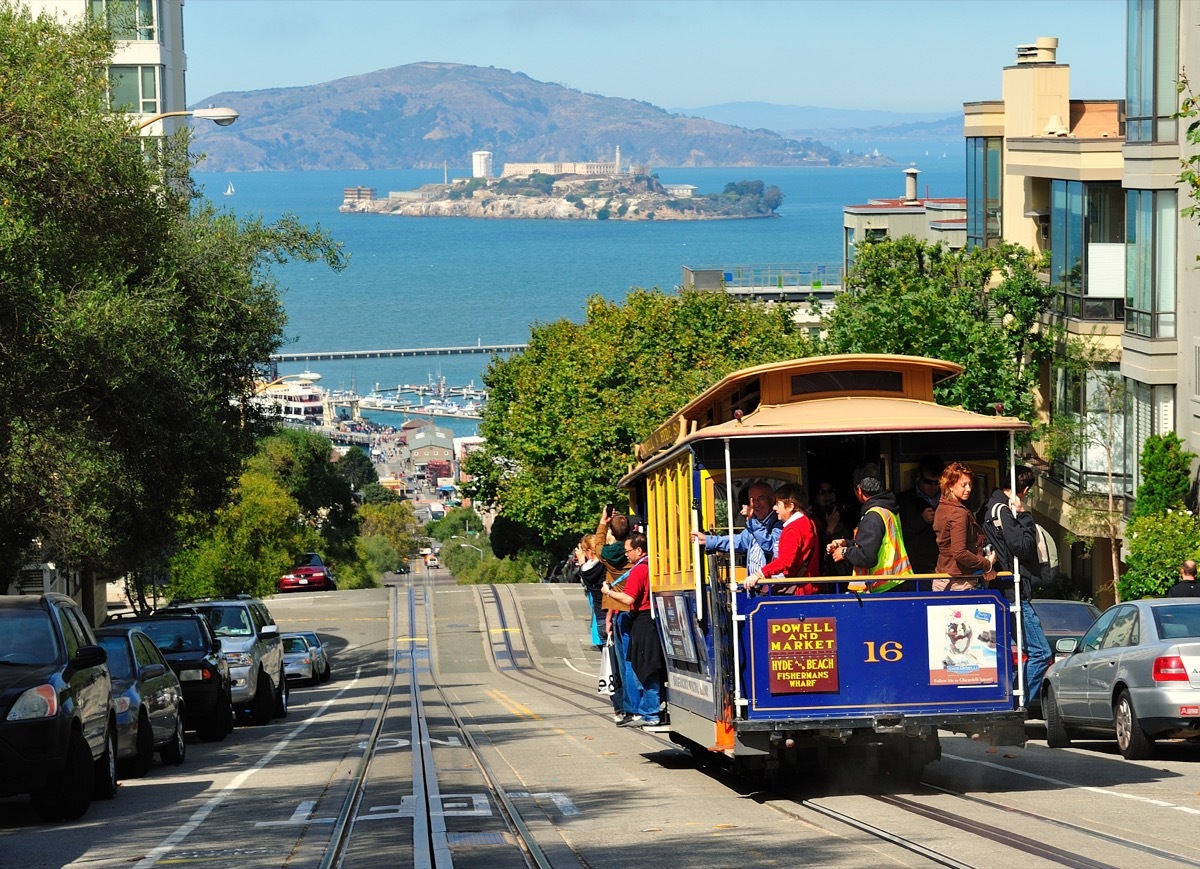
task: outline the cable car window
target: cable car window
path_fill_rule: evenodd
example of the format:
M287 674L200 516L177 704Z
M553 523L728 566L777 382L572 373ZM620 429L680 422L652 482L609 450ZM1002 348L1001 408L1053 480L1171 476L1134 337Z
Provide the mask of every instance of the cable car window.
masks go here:
M793 396L819 393L852 391L860 393L879 392L903 393L903 376L902 372L892 371L853 370L849 371L822 372L793 375L791 379L791 390Z

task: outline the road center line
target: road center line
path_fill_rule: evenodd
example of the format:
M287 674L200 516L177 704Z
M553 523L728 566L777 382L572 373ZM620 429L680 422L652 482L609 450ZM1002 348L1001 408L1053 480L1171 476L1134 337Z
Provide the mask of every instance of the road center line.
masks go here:
M193 813L189 820L179 827L135 865L135 869L149 869L181 843L227 798L237 791L255 773L264 768L296 737L316 721L347 691L355 686L361 672L361 665L356 671L354 679L323 704L307 719L281 740L253 766L239 774Z

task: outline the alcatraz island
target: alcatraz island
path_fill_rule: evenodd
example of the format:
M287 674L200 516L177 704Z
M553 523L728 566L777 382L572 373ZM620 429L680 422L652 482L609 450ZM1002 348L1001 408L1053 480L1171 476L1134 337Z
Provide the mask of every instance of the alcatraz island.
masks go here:
M345 188L340 212L387 214L414 217L450 217L582 220L695 220L773 218L784 198L780 189L757 180L730 181L720 194L698 195L693 184L662 184L647 166L621 167L619 147L613 162L504 163L500 178L492 177L490 151L473 152L473 177L420 186L415 190L392 192L380 198L374 188L357 187Z

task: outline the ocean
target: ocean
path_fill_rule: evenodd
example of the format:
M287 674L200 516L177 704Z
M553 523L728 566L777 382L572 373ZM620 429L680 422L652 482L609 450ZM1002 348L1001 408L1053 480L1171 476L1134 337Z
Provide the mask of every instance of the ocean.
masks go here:
M275 268L288 317L286 352L363 349L387 349L526 342L532 323L582 319L584 299L596 294L618 302L634 287L672 289L680 283L682 266L730 266L775 263L840 264L842 245L842 206L904 194L904 166L887 168L717 168L656 170L662 182L695 184L699 193L720 192L728 182L757 179L776 185L786 194L777 219L682 222L560 221L418 218L338 213L345 186L375 187L380 195L442 180L442 170L287 172L196 174L197 180L214 203L243 216L260 215L269 220L289 212L328 231L350 254L348 268L336 274L325 266L294 263ZM442 377L449 386L481 385L487 356L469 355L283 365L280 374L316 369L326 388L353 389L363 395L378 387L431 382ZM961 152L944 158L914 157L920 195L964 196L965 179ZM475 433L471 421L440 419L460 436ZM398 423L399 414L367 412L377 422ZM469 176L469 169L455 169L450 177ZM223 195L231 181L236 193Z

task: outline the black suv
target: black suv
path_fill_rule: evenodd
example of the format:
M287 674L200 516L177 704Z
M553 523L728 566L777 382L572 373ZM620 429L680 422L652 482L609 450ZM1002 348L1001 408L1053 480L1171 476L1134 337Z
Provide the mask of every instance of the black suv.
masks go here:
M75 820L84 814L93 798L112 799L117 791L117 722L106 652L98 644L88 619L74 600L64 595L50 593L42 595L0 596L0 771L0 796L29 793L36 812L46 820Z
M288 693L280 633L274 618L262 601L245 596L233 598L173 602L159 613L198 612L206 618L213 633L221 644L221 654L228 664L232 686L232 698L237 718L244 724L266 725L272 717L283 718L287 713Z
M208 621L202 613L180 609L147 615L124 615L111 618L105 624L135 625L150 638L159 649L179 679L184 698L185 726L205 741L221 741L233 730L233 714L232 685L229 666L221 651L221 640L214 635Z

